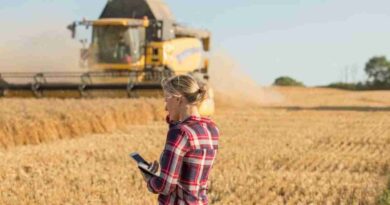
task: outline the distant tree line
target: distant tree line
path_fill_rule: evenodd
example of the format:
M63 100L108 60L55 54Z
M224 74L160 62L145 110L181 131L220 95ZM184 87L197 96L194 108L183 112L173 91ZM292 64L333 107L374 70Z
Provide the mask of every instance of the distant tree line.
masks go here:
M342 89L355 90L373 90L386 89L390 89L390 63L385 56L375 56L370 59L366 64L364 70L368 77L365 82L350 83L344 82L340 82L332 83L324 87L338 88ZM283 76L278 78L274 81L273 85L278 86L304 86L304 84L288 76Z
M303 83L296 80L290 77L286 76L281 76L283 77L280 77L276 79L275 80L273 84L273 85L280 86L296 86L301 87L305 85Z
M364 70L368 77L365 82L349 83L339 82L330 84L326 87L338 88L352 90L373 90L386 89L390 89L390 63L385 56L375 56L370 59L366 64Z

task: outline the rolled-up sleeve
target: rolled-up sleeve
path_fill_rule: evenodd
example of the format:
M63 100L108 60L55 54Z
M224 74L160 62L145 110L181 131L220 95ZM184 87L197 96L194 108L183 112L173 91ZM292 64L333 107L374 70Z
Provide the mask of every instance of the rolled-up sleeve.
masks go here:
M160 165L161 169L159 177L152 177L148 182L148 187L153 193L167 195L175 190L180 173L183 161L183 158L188 151L189 147L188 139L185 133L181 129L176 126L171 128L168 133L166 143L160 159Z

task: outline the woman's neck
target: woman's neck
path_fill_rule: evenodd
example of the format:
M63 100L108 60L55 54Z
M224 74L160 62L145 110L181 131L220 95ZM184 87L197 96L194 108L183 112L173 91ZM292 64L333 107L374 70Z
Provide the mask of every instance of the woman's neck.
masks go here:
M180 121L182 121L186 119L191 116L193 116L200 117L200 116L197 106L193 105L188 105L184 108L183 108L180 114Z

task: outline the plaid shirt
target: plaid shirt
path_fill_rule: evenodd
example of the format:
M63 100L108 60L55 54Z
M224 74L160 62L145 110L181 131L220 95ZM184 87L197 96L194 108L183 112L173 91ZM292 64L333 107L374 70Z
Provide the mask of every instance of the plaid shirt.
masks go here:
M150 190L159 195L158 200L161 205L201 204L203 205L208 204L208 199L206 194L208 177L216 155L218 147L219 132L217 127L210 119L191 116L189 118L175 125L171 124L168 132L166 144L161 156L160 161L161 172L159 177L152 177L148 182L148 186Z

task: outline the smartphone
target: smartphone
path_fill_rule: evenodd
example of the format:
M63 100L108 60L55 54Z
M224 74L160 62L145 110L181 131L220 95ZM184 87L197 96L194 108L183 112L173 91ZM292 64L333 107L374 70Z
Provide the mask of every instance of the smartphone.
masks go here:
M150 164L140 156L137 152L134 152L129 155L136 161L138 165L143 164L148 165L146 166L150 166Z
M150 166L151 166L150 163L149 163L140 156L137 152L134 152L130 154L130 157L137 162L138 168L144 173L151 176L157 176L157 175L149 170Z

